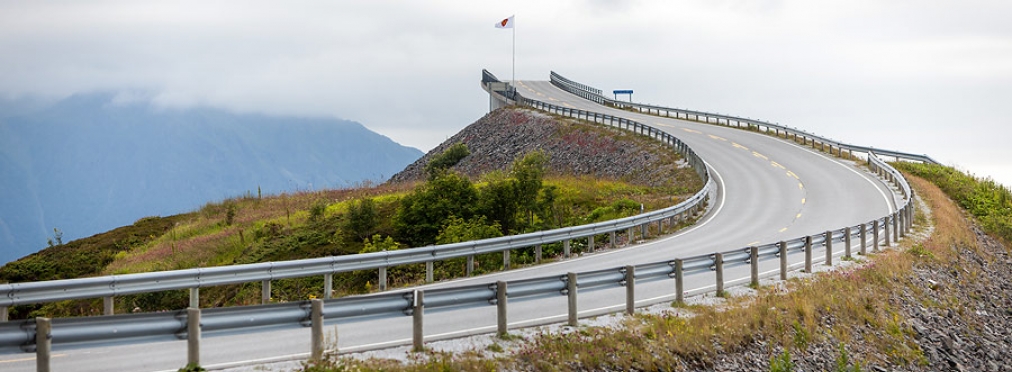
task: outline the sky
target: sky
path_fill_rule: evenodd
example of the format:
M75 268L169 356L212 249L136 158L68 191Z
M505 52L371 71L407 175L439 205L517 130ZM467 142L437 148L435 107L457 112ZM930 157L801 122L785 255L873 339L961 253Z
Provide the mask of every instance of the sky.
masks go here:
M550 71L604 90L633 89L635 101L768 120L849 143L928 155L948 165L1012 186L1012 21L1012 1L865 0L831 1L690 0L430 1L0 1L0 99L56 100L76 93L113 92L124 101L145 100L167 109L206 106L241 112L355 120L398 142L427 151L488 112L488 98L478 85L483 67L505 80L512 78L513 34L515 30L515 72L519 80L547 80ZM515 29L495 29L495 22L515 14Z

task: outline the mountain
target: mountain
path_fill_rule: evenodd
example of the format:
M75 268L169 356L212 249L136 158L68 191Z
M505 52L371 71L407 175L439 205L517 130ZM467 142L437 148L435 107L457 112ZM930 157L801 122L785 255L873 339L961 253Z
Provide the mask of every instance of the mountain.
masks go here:
M421 151L398 144L354 122L327 118L306 118L240 114L209 108L179 110L159 108L143 102L120 103L113 94L97 93L72 96L54 103L29 107L13 102L0 103L0 197L0 265L45 247L59 228L64 242L132 223L145 216L173 214L195 209L208 202L248 194L272 194L327 188L340 188L368 182L381 182L420 157Z

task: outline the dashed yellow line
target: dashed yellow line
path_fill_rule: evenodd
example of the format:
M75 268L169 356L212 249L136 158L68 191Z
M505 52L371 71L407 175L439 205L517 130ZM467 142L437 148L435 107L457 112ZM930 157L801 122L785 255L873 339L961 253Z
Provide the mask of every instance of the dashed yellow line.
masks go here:
M795 173L791 171L787 171L786 173L787 175L796 179L800 179Z
M563 102L563 105L570 108L574 108L575 107L566 102Z
M686 128L682 128L682 130L690 133L701 134L703 133L699 131ZM711 137L713 137L712 135Z
M804 186L803 184L799 182L798 184L799 188L799 190L804 190Z
M712 135L707 135L711 138L717 140L723 141L727 141L727 139L718 136Z
M747 150L750 150L746 147L742 145L738 144L734 142L732 142L732 145L737 148L738 148L749 151Z
M756 157L761 158L765 160L769 160L770 159L766 156L757 152L753 151L752 154Z
M747 244L745 245L747 246L752 246L756 245L760 243L760 241L753 241L755 242L751 242Z
M781 169L787 169L782 165L780 164L775 161L771 161L771 165L775 167L777 167Z
M548 100L551 101L558 102L558 100L554 98L550 97L548 97Z
M535 92L536 95L542 97L545 95L540 92Z
M804 204L806 203L806 198L802 198L801 203Z
M799 213L796 215L796 219L800 219L802 215L802 213Z
M778 231L781 233L786 231L789 229L786 227L783 228Z

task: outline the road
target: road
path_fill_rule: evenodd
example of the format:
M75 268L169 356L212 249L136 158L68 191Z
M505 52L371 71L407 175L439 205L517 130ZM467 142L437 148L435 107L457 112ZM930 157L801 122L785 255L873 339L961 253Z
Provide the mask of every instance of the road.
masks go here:
M520 94L557 105L626 117L671 133L692 147L709 165L720 190L710 202L710 210L697 224L672 235L623 248L585 255L574 259L500 273L427 285L423 289L510 280L593 270L666 260L794 238L869 221L895 211L897 200L888 186L855 165L789 142L752 132L674 119L661 118L608 108L569 94L544 81L522 81L518 83ZM52 366L55 371L105 371L111 369L129 371L175 370L186 363L186 341L177 341L80 349L54 348ZM310 335L307 328L277 330L245 334L223 335L205 334L201 352L203 365L211 367L279 359L304 358L308 355ZM334 329L339 333L337 345L345 352L409 344L411 339L411 318L406 316L396 319L326 322L326 331L332 344ZM495 306L425 313L426 340L432 340L495 331ZM564 321L566 317L566 297L559 296L535 300L510 302L510 328ZM624 309L624 291L620 288L579 293L580 315L598 314ZM670 301L674 295L674 284L671 280L637 284L637 302L643 304ZM0 355L0 371L31 371L35 369L34 354ZM705 273L686 277L686 289L712 288L713 274ZM734 278L747 275L741 268L729 270L725 275ZM763 262L761 271L776 270L776 262Z

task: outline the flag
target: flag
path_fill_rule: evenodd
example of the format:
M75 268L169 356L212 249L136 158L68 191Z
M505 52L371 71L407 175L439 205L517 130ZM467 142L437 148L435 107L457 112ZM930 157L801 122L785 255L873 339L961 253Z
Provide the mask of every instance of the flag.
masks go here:
M497 28L514 28L514 16L511 16L496 23L495 26Z

